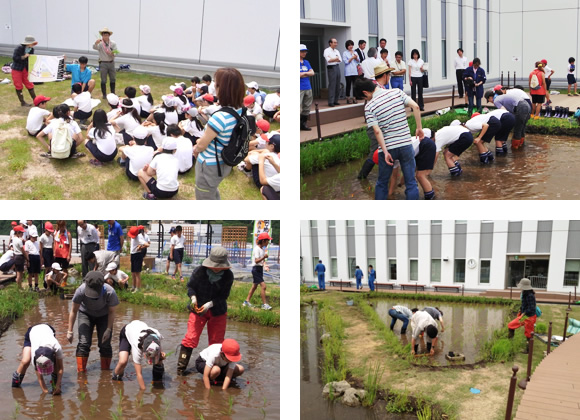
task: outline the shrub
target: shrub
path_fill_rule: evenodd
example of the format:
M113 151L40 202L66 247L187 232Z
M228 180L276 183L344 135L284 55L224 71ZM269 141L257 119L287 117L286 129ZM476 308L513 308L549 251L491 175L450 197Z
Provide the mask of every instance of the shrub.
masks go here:
M548 330L546 323L541 322L537 322L535 328L535 332L539 334L546 334Z

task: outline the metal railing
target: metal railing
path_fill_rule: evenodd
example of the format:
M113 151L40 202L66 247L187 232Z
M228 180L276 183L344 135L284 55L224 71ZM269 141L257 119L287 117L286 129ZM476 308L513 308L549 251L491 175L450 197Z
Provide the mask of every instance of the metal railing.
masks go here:
M528 277L531 282L533 288L536 289L547 289L547 284L548 278L545 276L530 276Z

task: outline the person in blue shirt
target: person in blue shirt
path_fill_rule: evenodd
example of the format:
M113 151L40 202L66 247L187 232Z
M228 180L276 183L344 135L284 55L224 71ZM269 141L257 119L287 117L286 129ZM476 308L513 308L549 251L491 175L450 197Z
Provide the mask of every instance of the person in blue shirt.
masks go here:
M109 226L107 248L107 250L115 252L119 254L123 247L124 241L123 229L119 223L114 220L105 220Z
M362 289L362 279L364 276L362 271L359 266L356 266L355 276L356 280L356 287L358 291L359 288Z
M369 265L368 274L369 272L368 281L370 290L373 291L375 290L374 281L375 283L376 274L375 270L374 270L372 265Z
M300 43L300 110L301 108L300 117L300 131L311 131L311 128L306 125L310 113L310 109L313 101L312 89L309 77L314 76L314 71L309 62L305 58L308 51L306 45Z
M476 104L478 112L482 113L481 100L484 92L483 85L486 80L486 75L484 69L480 67L481 63L480 58L474 58L472 65L466 68L463 74L463 78L465 82L466 92L468 99L468 115L471 115L473 110L473 100L475 95L476 100Z
M88 58L82 55L78 60L79 64L66 64L66 71L71 72L72 79L71 80L71 91L72 93L72 88L76 83L80 83L82 86L82 92L88 91L92 93L95 86L95 80L91 78L92 74L91 70L87 68Z
M315 268L315 274L317 274L318 278L319 289L321 290L325 290L325 271L326 271L325 267L322 263L322 260L319 260L319 261Z

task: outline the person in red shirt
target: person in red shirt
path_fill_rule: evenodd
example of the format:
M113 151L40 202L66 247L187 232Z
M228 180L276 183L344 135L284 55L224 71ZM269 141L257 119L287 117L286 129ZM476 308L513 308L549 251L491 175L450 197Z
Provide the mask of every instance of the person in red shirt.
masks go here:
M535 63L536 68L530 73L529 78L529 83L530 91L532 99L532 114L531 118L536 119L540 119L540 113L543 102L544 103L547 91L545 75L544 74L544 64L539 61ZM532 80L534 76L536 76L538 84L533 86L532 85Z

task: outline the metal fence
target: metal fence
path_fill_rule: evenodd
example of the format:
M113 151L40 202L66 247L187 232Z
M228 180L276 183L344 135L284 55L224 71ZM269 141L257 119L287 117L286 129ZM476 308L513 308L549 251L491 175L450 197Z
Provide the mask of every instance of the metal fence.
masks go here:
M548 280L546 276L530 276L528 277L531 282L533 288L536 289L547 289L547 280Z

